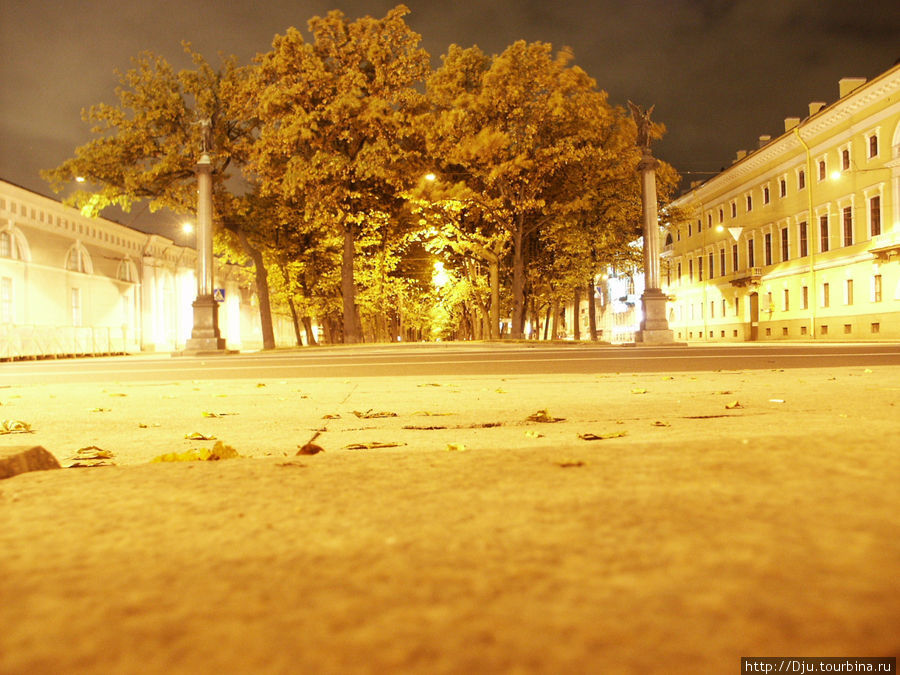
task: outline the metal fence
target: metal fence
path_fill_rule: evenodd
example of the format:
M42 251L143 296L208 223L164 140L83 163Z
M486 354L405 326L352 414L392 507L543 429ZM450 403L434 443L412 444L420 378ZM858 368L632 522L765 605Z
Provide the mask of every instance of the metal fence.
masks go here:
M0 325L0 360L10 360L122 354L139 350L139 346L130 341L126 328L105 327L39 326Z

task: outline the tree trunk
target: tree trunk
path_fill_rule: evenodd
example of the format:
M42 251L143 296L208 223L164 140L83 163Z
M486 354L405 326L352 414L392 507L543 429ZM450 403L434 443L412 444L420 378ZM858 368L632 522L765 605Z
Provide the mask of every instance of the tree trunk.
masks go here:
M575 341L580 341L581 337L581 331L580 314L581 292L580 286L574 289L574 296L573 300L574 304L573 313L573 334Z
M355 301L354 259L355 255L355 240L352 228L345 225L343 229L343 248L341 274L341 287L343 307L343 342L349 344L354 344L359 342L358 322Z
M291 313L295 336L297 346L303 346L300 327L300 322L294 301L289 291L287 296L288 303Z
M549 303L547 309L546 317L544 323L544 331L543 340L548 340L552 311L552 303Z
M491 340L500 340L500 292L499 269L499 256L493 260L489 261L489 271L491 295L490 306L490 332L489 336Z
M513 236L513 280L512 284L513 306L513 312L511 330L511 339L522 339L524 311L524 252L523 248L524 240L521 223L515 229Z
M241 228L237 227L233 230L237 235L242 246L253 262L254 266L257 295L259 300L259 310L264 350L270 350L275 348L275 342L271 311L268 283L268 275L261 252L250 245L246 235Z
M554 298L551 304L552 319L551 326L551 340L557 340L559 333L559 303L558 299Z
M596 306L595 291L592 278L588 285L588 303L589 319L590 337L591 341L596 342L598 338L596 315Z
M302 317L302 321L306 335L307 341L307 346L315 346L318 344L316 339L315 332L313 329L311 317L307 316Z

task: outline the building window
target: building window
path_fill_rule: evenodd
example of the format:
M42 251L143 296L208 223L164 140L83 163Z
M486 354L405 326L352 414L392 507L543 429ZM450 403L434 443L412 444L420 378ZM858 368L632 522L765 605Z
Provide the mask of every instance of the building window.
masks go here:
M87 269L86 258L82 249L77 246L70 249L66 262L66 270L84 273L88 271Z
M876 195L871 198L869 202L870 228L871 236L874 237L881 234L881 216L880 195Z
M714 301L710 301L710 319L715 318L715 303Z
M843 149L841 154L842 170L846 171L850 169L850 152L848 148Z
M821 325L820 328L820 334L823 335L827 335L828 333L828 325Z
M82 316L81 293L79 288L72 288L70 291L71 315L72 323L73 326L82 326Z
M842 213L843 219L843 242L844 246L851 246L853 243L852 207L849 206L844 208Z
M820 252L826 252L829 250L829 233L828 214L820 216Z
M689 282L692 283L693 281L693 260L689 260Z
M724 248L719 250L720 266L720 274L724 276L726 273L726 253Z
M752 238L747 241L748 261L748 267L753 268L755 265L755 259L754 242Z
M12 237L9 231L0 232L0 257L7 258L12 258Z
M845 304L850 305L854 305L853 290L853 279L845 279Z
M781 180L780 178L780 197L785 198L787 193L786 182L786 181L783 177Z
M809 309L809 291L808 286L804 285L802 288L802 309Z
M818 181L824 181L827 176L827 172L826 161L822 158L818 163Z
M746 198L746 208L747 212L753 211L752 210L752 195L747 195Z
M682 273L682 263L678 261L677 266L677 282L680 286L681 283Z
M713 214L709 213L707 215L707 225L708 229L712 227L712 215Z
M787 227L781 228L781 261L784 262L789 260L789 232Z
M873 285L872 289L873 291L872 296L873 302L882 302L882 276L879 274L873 276Z
M731 216L732 218L736 218L737 214L737 209L736 202L732 202L730 206L731 206Z
M692 236L692 223L688 223L688 235L689 237Z
M808 248L807 225L806 220L799 223L798 243L799 245L799 257L806 257L808 254Z
M783 289L783 311L789 311L790 306L789 297L789 289Z
M698 281L703 281L703 259L702 255L697 258L698 268Z
M715 276L714 263L714 252L710 251L708 255L709 273L709 278L713 278Z
M801 169L798 173L798 189L801 190L805 189L805 171Z
M830 306L830 286L828 282L822 284L822 298L821 300L823 309Z
M871 333L875 334L880 333L880 323L875 322L877 323L871 323L870 327Z
M737 272L739 268L738 249L738 245L733 243L732 248L732 256L733 272Z
M768 186L763 187L763 204L768 204L770 201L770 191Z
M877 157L878 153L878 138L877 134L871 134L868 139L868 157L871 158Z
M725 222L724 221L724 209L720 207L718 211L718 217L719 223Z
M765 265L773 265L772 250L772 237L771 233L766 233L764 236L764 247Z
M9 324L13 322L13 302L12 279L8 277L2 277L0 280L0 323L5 324Z

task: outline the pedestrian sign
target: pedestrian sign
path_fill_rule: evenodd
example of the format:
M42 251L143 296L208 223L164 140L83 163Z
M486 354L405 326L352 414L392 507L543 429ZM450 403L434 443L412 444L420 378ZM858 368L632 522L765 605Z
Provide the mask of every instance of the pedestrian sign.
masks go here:
M220 303L225 301L225 289L221 288L215 288L213 295L215 301Z

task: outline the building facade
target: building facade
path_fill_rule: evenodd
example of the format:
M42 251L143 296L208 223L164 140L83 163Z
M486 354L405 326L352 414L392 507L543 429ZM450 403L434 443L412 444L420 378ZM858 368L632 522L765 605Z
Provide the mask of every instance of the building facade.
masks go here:
M192 331L193 315L192 303L197 297L196 251L159 235L143 233L106 219L84 217L78 210L4 181L0 181L0 359L155 351L177 351L183 348ZM229 348L253 348L261 346L261 329L252 289L238 282L236 268L225 264L216 269L216 285L220 299L219 326ZM281 316L276 320L279 337L289 339L292 331Z
M831 104L811 103L808 118L786 118L784 133L776 138L760 137L759 148L749 153L740 152L732 166L674 201L670 212L682 215L663 236L662 287L669 296L668 319L678 341L819 340L900 339L900 65L874 79L846 78L839 82L840 99Z

